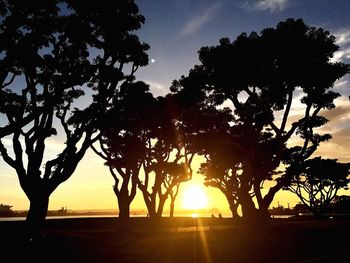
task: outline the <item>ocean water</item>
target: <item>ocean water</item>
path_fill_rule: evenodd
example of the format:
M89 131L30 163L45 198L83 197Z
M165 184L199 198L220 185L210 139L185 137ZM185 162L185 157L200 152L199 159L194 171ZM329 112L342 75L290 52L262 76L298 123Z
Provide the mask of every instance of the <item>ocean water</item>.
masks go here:
M50 216L46 217L46 220L55 219L61 219L78 218L103 218L116 217L116 215L69 215L65 216ZM27 218L25 217L0 217L0 221L23 221Z

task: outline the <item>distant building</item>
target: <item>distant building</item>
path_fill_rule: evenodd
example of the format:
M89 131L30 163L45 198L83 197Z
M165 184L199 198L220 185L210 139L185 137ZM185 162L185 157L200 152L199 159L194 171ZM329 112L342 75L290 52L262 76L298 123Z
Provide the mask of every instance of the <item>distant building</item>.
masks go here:
M49 216L63 216L68 215L68 211L66 207L60 207L62 208L58 210L48 211L47 214Z
M273 207L269 209L269 213L272 215L294 215L294 211L293 210L289 208L289 204L288 203L288 208L283 207L283 206L278 203L278 206L277 207Z
M12 208L12 206L3 204L1 202L0 207L0 217L14 216L13 215L14 213L11 208Z
M0 212L12 212L11 207L12 209L12 206L3 204L1 202L0 207Z

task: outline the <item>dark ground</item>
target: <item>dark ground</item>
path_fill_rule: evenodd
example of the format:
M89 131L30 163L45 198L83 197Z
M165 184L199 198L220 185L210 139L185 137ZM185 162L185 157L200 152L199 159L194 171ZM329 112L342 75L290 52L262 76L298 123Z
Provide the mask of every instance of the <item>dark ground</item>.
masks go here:
M0 255L7 260L1 262L150 262L158 263L183 262L217 262L221 263L228 262L284 262L350 262L350 219L345 218L339 219L316 220L306 219L272 219L267 225L259 224L252 226L241 224L232 224L231 220L224 218L218 223L212 224L209 218L196 219L188 218L163 219L157 225L151 224L147 218L132 218L131 223L127 225L121 225L116 218L83 218L78 219L53 219L47 220L40 241L32 242L26 240L24 234L24 221L18 221L0 222Z

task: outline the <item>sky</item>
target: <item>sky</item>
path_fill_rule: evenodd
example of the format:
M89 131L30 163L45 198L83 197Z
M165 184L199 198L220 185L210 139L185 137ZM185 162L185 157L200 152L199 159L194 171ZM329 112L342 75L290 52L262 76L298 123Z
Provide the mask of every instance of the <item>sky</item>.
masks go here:
M223 0L219 1L207 0L136 0L141 14L145 16L145 23L141 29L135 33L139 36L140 40L150 45L149 56L151 60L147 67L139 69L136 76L150 85L152 92L156 95L163 95L167 93L173 80L179 79L181 75L187 75L189 71L194 65L199 63L197 52L201 47L217 45L222 37L228 37L232 41L243 32L249 33L253 31L260 32L263 28L276 26L278 22L291 18L302 18L307 25L325 28L332 33L341 49L335 55L333 60L350 63L350 0ZM112 189L114 182L103 162L92 152L88 152L69 180L65 182L51 195L49 209L58 209L63 206L69 209L117 209L117 201ZM350 78L347 76L336 82L335 89L343 95L336 102L337 108L324 114L330 121L323 130L332 134L334 138L320 147L316 154L329 158L336 158L343 162L350 162L350 103L348 97L350 93ZM11 204L15 210L28 209L29 203L19 185L16 174L0 159L0 203ZM209 208L217 208L222 211L229 209L225 197L216 189L202 186L207 196ZM283 191L277 194L272 205L281 204L285 206L294 206L299 200L290 193ZM181 201L186 191L191 185L202 185L203 177L196 174L191 182L185 183L181 188L175 209L182 207ZM49 155L57 153L62 147L62 142L51 138L47 146ZM139 192L132 205L132 209L146 209L142 197ZM297 118L299 106L295 105L294 112ZM340 193L350 195L348 190ZM196 162L195 169L200 164Z

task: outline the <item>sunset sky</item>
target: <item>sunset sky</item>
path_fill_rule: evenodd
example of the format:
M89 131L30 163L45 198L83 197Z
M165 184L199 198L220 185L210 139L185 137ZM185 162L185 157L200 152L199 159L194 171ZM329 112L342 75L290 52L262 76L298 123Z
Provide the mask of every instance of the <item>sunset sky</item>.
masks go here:
M137 78L144 81L150 85L152 92L156 95L163 95L167 93L173 79L177 79L182 75L187 75L190 68L199 63L197 52L201 46L217 45L220 38L227 37L233 40L242 32L259 32L266 27L275 27L277 23L288 18L302 18L306 24L323 28L329 30L336 38L341 50L335 54L334 61L341 61L350 63L350 0L223 0L219 1L211 0L137 0L140 12L146 19L145 23L141 30L137 32L141 41L148 43L151 47L149 54L151 60L148 66L138 71ZM60 186L51 196L49 209L58 209L63 206L69 209L117 209L117 201L112 189L113 180L102 160L93 153L89 151L71 178ZM316 155L321 155L328 158L336 158L343 162L350 162L350 103L349 99L350 91L350 77L346 76L335 84L335 89L343 95L336 102L337 108L324 114L330 121L324 129L333 135L333 139L321 146ZM14 210L29 209L29 203L20 187L15 172L0 159L0 202L12 205ZM202 186L207 196L207 208L215 207L223 211L229 209L225 198L218 190ZM182 199L186 189L194 185L202 185L203 179L201 175L195 175L192 182L183 183L175 209L183 209ZM279 204L294 206L299 200L291 194L285 191L277 194L273 205ZM47 145L48 154L57 154L63 143L56 138L52 138ZM141 194L139 193L131 206L135 209L144 209L145 207ZM350 195L350 191L344 191L340 193ZM194 169L198 168L199 162L196 161ZM297 107L293 115L298 116Z

